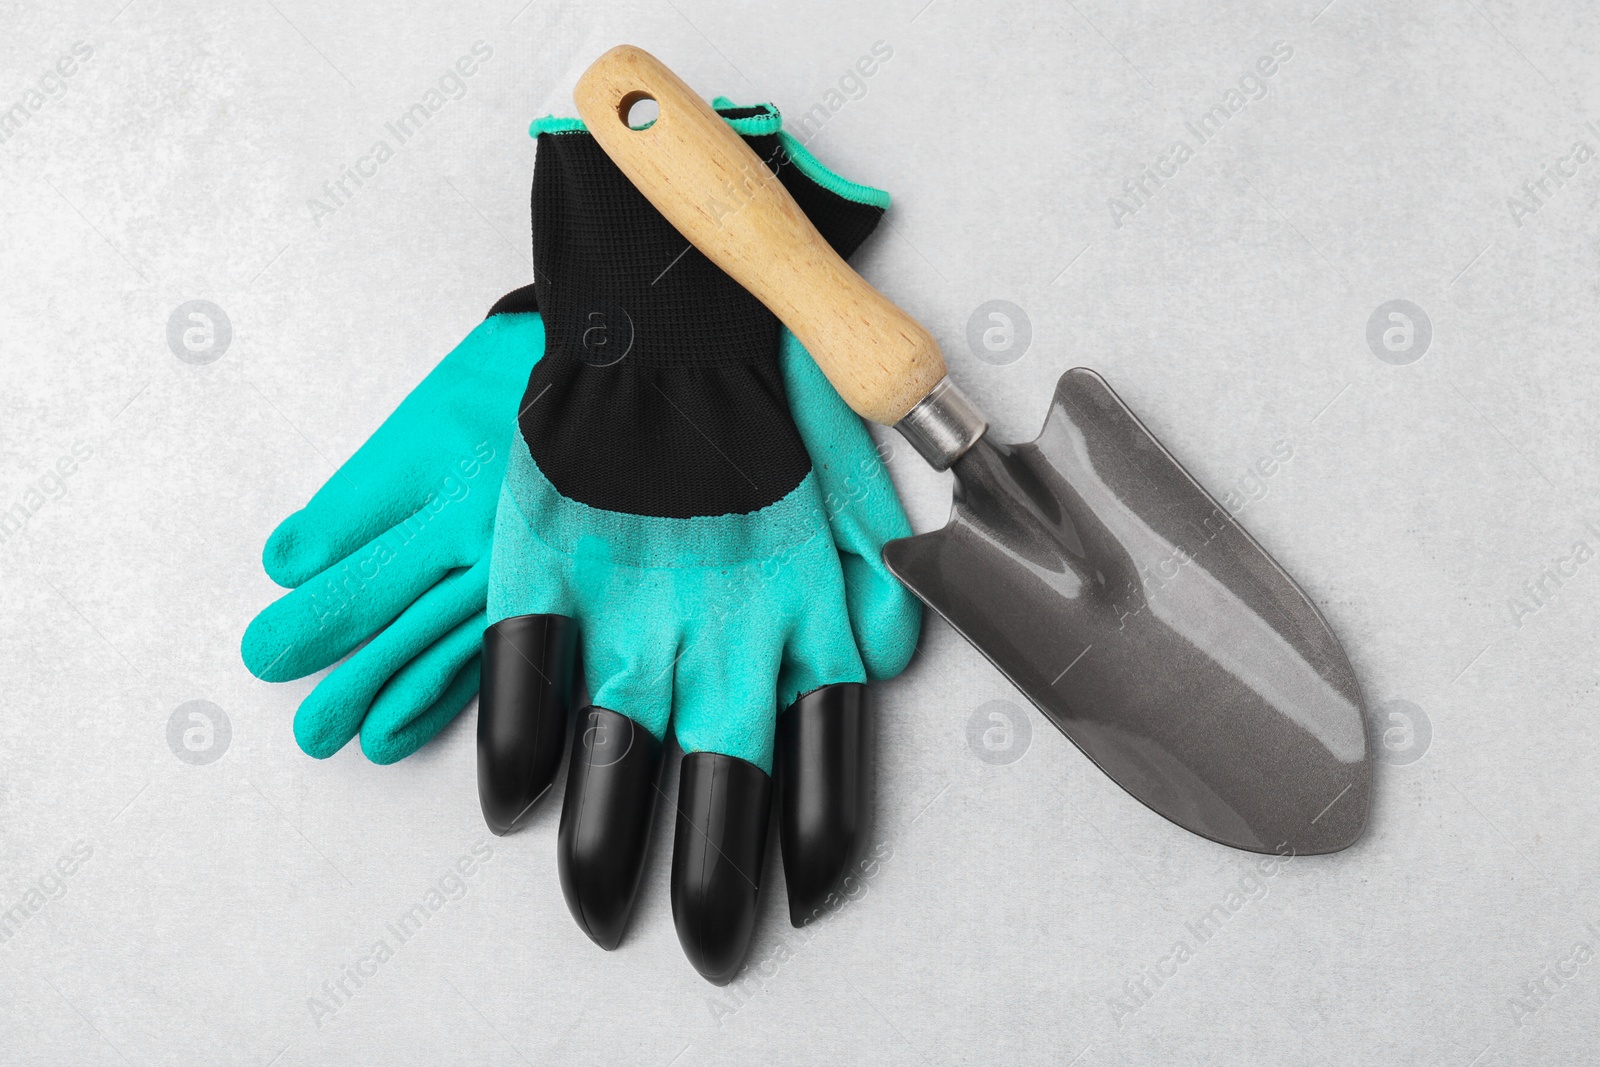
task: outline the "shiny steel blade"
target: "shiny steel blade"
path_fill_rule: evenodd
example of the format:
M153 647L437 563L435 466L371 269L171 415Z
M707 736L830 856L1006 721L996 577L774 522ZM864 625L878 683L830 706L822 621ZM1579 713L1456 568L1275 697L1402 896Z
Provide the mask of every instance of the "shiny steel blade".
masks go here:
M1202 836L1247 851L1310 854L1338 851L1356 841L1366 822L1371 777L1364 703L1346 654L1313 605L1282 569L1153 437L1096 373L1079 367L1061 377L1043 432L1032 444L1003 445L985 436L955 463L956 493L952 519L945 529L888 543L883 556L895 574L978 648L1111 778L1157 813Z

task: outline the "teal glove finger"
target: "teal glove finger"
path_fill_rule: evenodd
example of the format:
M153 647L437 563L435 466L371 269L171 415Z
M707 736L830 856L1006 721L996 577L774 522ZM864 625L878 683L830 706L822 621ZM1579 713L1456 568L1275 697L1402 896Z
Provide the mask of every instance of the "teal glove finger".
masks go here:
M382 691L388 698L388 718L373 729L383 730L396 721L402 724L438 699L439 692L428 692L426 684L399 685L399 673L416 658L432 651L463 623L482 614L487 582L488 562L486 558L470 569L456 573L432 586L390 625L386 626L316 687L301 704L294 719L295 736L302 750L315 758L327 758L341 749L376 711L374 703ZM474 648L454 659L456 672L477 652Z
M360 737L363 752L373 762L384 766L407 757L428 742L453 719L477 693L480 679L481 640L487 617L481 611L468 618L394 674L375 699L361 725Z
M386 531L415 515L432 497L449 496L461 475L457 464L493 455L502 472L511 418L523 384L544 343L542 321L536 313L491 315L446 356L302 509L287 517L269 536L263 554L264 569L279 585L294 587L352 555ZM481 513L491 520L499 482L494 483Z
M436 496L411 518L269 605L249 624L240 648L245 663L254 675L268 681L289 681L327 667L381 631L455 570L475 565L487 546L474 545L470 527L481 519L471 511L481 510L481 498L496 490L503 479L503 461L498 459L480 466L456 503ZM439 621L434 637L453 625L455 619Z
M806 694L836 684L866 682L868 675L847 608L848 590L842 559L823 520L820 484L814 471L788 497L761 512L761 521L772 524L762 541L788 531L788 544L772 544L766 555L737 569L719 568L707 576L703 610L691 614L684 630L673 704L673 731L685 753L706 752L743 758L771 774L777 714ZM740 535L733 542L757 540Z
M287 518L271 535L262 558L271 578L297 587L261 612L244 634L240 653L250 671L267 681L289 680L320 670L367 642L309 695L296 716L296 736L309 755L327 756L362 731L364 749L374 761L391 762L416 749L464 707L476 689L475 640L464 639L463 620L476 617L481 632L489 542L521 387L544 347L543 325L528 287L501 300L487 319L450 353L302 510Z
M889 540L912 535L912 530L881 457L861 419L844 402L797 339L785 329L778 356L796 425L813 459L833 541L838 547L844 572L849 616L870 679L890 679L904 670L914 652L920 632L921 604L883 564L882 547Z

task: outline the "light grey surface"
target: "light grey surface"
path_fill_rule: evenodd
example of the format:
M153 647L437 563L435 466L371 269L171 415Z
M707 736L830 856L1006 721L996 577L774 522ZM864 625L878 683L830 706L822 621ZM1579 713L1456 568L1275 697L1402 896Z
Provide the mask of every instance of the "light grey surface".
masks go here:
M0 149L0 502L28 517L0 546L0 910L25 906L0 952L0 1063L606 1063L1578 1063L1592 1058L1600 999L1600 824L1595 782L1600 452L1596 450L1600 158L1533 203L1521 189L1581 143L1599 151L1600 22L1579 2L989 3L721 7L693 0L609 5L244 3L105 2L9 5L0 28L0 108L24 98L80 40L94 50ZM275 590L258 566L260 546L502 292L527 280L528 120L569 106L574 78L603 49L626 40L656 51L696 87L806 113L882 40L894 54L809 139L824 162L896 195L888 225L863 258L864 272L935 331L960 384L1013 440L1034 435L1062 369L1093 365L1213 494L1239 494L1242 520L1306 588L1343 640L1389 738L1368 835L1348 853L1270 866L1177 831L1100 775L946 626L930 624L909 673L879 690L879 862L845 908L802 934L786 927L775 866L743 991L706 986L681 957L670 919L661 831L630 934L617 953L598 952L567 917L554 874L555 804L515 838L489 839L476 806L471 709L423 752L389 769L368 765L355 746L320 764L295 749L289 721L311 683L264 685L240 666L237 638ZM316 220L307 205L481 39L494 56L374 177ZM493 850L449 901L320 1026L309 1002L485 840ZM193 299L223 308L233 335L219 359L168 347L169 319ZM1185 130L1280 41L1294 53L1205 145ZM902 444L892 465L917 529L944 522L949 488ZM1394 299L1420 307L1432 326L1427 352L1390 352L1368 320ZM195 699L227 716L201 764L168 722ZM1182 137L1194 152L1146 203L1108 204ZM1032 340L1014 360L1002 320L968 320L995 299L1022 309Z

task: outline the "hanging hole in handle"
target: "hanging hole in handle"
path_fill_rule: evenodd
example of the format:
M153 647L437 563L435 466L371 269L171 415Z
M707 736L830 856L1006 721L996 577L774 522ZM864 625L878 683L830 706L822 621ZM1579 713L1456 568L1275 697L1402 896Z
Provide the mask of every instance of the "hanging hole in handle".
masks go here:
M659 106L656 100L646 92L636 90L624 95L618 105L618 115L625 125L634 130L643 130L652 125L659 116Z

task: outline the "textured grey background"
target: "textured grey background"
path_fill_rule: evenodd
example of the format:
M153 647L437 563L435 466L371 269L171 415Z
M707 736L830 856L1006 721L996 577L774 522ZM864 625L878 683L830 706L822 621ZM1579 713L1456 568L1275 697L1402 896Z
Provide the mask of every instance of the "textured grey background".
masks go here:
M5 4L0 46L0 107L53 90L0 145L0 504L28 517L0 546L0 910L40 902L0 946L0 1060L7 1064L579 1063L1528 1064L1592 1061L1600 999L1600 838L1595 650L1600 608L1596 337L1600 279L1598 204L1600 127L1600 20L1579 0L898 2L741 7L693 0L598 4L103 1ZM238 636L276 591L259 569L260 545L504 291L527 281L528 120L563 112L584 65L621 40L653 49L705 93L775 101L792 117L837 102L809 143L824 162L897 198L863 270L940 337L957 378L1015 439L1036 432L1057 374L1078 362L1098 368L1205 485L1249 498L1241 518L1309 591L1342 637L1385 732L1371 829L1348 853L1270 867L1177 831L1113 787L946 626L931 622L910 672L880 690L879 864L839 912L799 935L785 923L777 868L741 986L715 991L682 960L670 919L662 825L629 937L613 955L595 950L566 915L554 871L555 803L514 838L490 839L476 806L472 709L420 754L389 769L368 765L355 745L322 764L296 750L289 721L312 682L264 685L240 666ZM479 40L494 50L466 91L333 213L315 219L307 204ZM483 841L493 848L459 894L319 1026L307 1003ZM180 361L167 341L169 317L191 299L223 308L233 337L213 363ZM972 312L992 298L1013 301L1032 325L1029 349L978 358L966 343ZM1280 41L1293 53L1210 141L1186 131ZM948 486L902 446L892 468L919 529L944 521ZM1399 298L1426 314L1432 341L1386 356L1368 345L1373 311ZM202 766L175 757L168 719L190 700L213 702L217 726ZM1147 197L1111 202L1182 137L1194 155ZM827 96L878 41L894 52L860 92ZM80 41L93 51L62 81L48 76ZM1570 174L1535 200L1522 188L1549 168ZM1222 904L1209 938L1189 925Z

